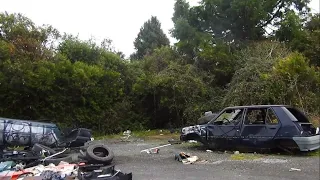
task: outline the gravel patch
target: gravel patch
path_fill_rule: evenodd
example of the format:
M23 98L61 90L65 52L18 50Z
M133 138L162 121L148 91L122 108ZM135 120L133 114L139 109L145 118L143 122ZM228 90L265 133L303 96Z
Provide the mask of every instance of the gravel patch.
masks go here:
M141 153L140 151L145 149L167 144L169 142L161 141L117 142L104 141L99 141L107 144L114 152L115 156L113 164L115 164L117 169L120 169L124 172L133 172L133 180L191 180L198 179L205 180L220 179L233 180L252 179L266 180L273 179L277 180L284 179L290 179L319 180L320 176L319 172L320 162L319 157L306 157L262 155L256 154L252 156L259 156L255 159L234 160L230 157L234 154L219 152L206 152L206 149L202 149L189 144L178 144L160 148L159 154L153 154ZM185 152L199 157L200 160L206 160L206 163L198 163L186 165L174 160L175 153ZM291 168L298 168L302 171L290 171Z

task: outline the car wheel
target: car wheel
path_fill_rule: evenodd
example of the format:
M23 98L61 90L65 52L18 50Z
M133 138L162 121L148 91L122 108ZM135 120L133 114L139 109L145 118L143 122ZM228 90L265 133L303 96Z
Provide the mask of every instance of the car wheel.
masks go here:
M86 154L87 160L90 162L96 163L109 164L111 163L114 157L114 155L112 151L105 145L101 144L93 144L95 145L90 145L87 149Z

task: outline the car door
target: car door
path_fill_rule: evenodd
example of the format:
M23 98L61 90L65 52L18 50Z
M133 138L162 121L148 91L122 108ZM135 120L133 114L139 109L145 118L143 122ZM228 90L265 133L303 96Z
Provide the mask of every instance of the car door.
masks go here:
M218 116L214 121L209 123L206 130L207 134L207 141L212 148L226 148L233 147L238 141L237 141L240 136L241 122L243 117L244 111L244 109L227 109Z
M266 117L268 110L269 109L264 107L262 108L257 108L251 107L253 108L247 108L244 118L243 124L241 132L241 146L245 148L257 148L259 149L268 147L267 142L269 142L271 137L268 131L269 127L271 132L273 129L272 125L270 127L266 125Z
M274 140L275 137L277 133L281 127L281 123L276 114L271 107L267 109L266 118L266 135L265 146L268 146L265 148L272 148L276 146Z

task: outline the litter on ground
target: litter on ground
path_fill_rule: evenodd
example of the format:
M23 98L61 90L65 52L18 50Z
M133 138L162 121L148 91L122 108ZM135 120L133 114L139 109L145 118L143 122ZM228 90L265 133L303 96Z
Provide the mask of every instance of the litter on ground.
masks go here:
M189 154L187 154L183 152L182 152L178 154L175 154L175 160L183 163L184 164L195 164L193 163L202 164L206 164L209 162L206 160L200 160L198 156L192 156Z

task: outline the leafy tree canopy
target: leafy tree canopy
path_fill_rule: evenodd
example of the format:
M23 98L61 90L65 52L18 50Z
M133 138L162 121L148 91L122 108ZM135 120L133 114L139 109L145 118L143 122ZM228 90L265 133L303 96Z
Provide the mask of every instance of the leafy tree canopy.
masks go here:
M136 51L132 56L131 54L131 59L142 59L145 55L150 54L154 51L153 50L162 46L168 46L170 42L169 41L169 40L161 28L161 24L157 18L158 17L152 16L148 21L144 23L140 30L137 37L134 42L134 46L136 50Z

